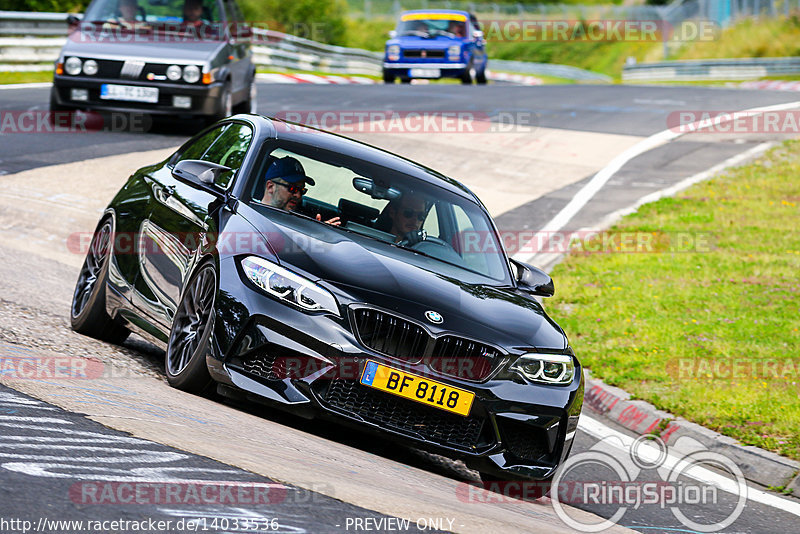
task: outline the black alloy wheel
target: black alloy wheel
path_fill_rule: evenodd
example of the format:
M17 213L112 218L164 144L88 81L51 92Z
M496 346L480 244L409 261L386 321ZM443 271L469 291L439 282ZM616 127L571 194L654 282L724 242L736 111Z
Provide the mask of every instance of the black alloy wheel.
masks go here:
M174 317L165 358L165 368L168 381L173 387L195 393L203 393L212 382L205 361L211 347L211 338L214 322L214 310L217 280L216 272L212 263L206 263L194 274L186 286Z
M113 238L113 227L110 219L106 219L94 234L76 284L71 305L71 327L77 332L95 338L114 343L122 343L129 335L130 331L112 319L106 312L106 288Z

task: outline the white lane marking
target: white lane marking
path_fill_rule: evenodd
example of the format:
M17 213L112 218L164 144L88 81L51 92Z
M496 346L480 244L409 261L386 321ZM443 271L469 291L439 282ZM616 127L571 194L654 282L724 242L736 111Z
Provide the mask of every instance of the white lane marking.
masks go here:
M597 173L570 201L557 215L542 227L539 234L558 232L591 200L616 172L632 159L652 149L656 148L685 134L703 127L714 126L735 120L735 113L719 115L710 120L704 119L682 126L685 131L675 131L668 129L657 133L639 142L615 157L612 161ZM774 111L778 111L800 107L800 100L789 103L763 107L750 108L737 113L764 113ZM531 262L538 256L522 250L531 250L538 243L538 237L534 237L520 248L520 252L514 255L513 259L524 262Z
M746 151L736 155L706 170L689 177L671 186L648 194L642 197L633 204L615 211L605 216L594 228L584 227L564 237L564 242L570 242L574 235L579 237L587 232L597 229L607 228L614 224L619 218L634 212L643 205L667 196L672 196L696 183L707 179L727 168L738 164L750 158L761 154L775 144L768 142L757 145ZM533 256L537 264L541 266L552 266L556 260L563 255L560 251L551 253L540 253Z
M5 421L25 422L48 423L71 425L72 422L62 419L57 418L37 417L24 417L18 416L0 415L0 422Z
M579 420L579 429L596 438L601 439L613 437L619 440L622 445L620 449L627 455L635 439L605 425L592 417L582 414ZM711 470L702 467L694 466L683 471L684 475L704 483L713 485L731 494L738 495L738 486L737 482ZM800 503L788 500L755 488L748 484L748 500L786 511L794 515L800 516ZM671 469L683 462L681 458L667 453L665 461L662 465L666 468ZM606 442L611 444L611 439ZM655 453L656 458L659 453Z
M48 88L52 86L52 82L39 82L35 83L8 84L0 84L0 90L15 89L21 89L44 88Z
M673 196L678 193L697 183L710 178L726 168L737 165L742 162L760 155L776 144L772 142L765 142L749 149L703 171L687 178L671 186L648 194L642 197L632 205L615 211L607 215L598 226L603 229L610 226L623 216L633 213L640 207L645 204L656 201L664 197Z

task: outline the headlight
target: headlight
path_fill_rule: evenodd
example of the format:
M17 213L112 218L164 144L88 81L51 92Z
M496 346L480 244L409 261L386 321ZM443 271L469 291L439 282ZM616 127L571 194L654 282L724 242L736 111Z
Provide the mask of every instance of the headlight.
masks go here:
M166 69L166 74L167 78L171 81L177 81L181 79L183 72L180 66L176 65L171 65Z
M83 62L83 73L91 76L97 74L98 70L98 65L96 61L90 59Z
M330 292L309 280L283 268L265 259L254 256L250 256L242 260L241 264L248 279L271 296L307 311L325 311L340 317L339 308L334 296Z
M461 47L458 45L453 45L448 48L448 49L447 53L450 60L457 60L460 58L461 52Z
M82 63L80 59L76 57L70 57L66 59L64 66L67 74L72 75L76 75L80 73L82 67Z
M387 47L387 59L391 61L395 61L399 60L400 56L400 49L399 45L391 45Z
M510 370L519 374L530 381L535 382L561 385L565 385L571 383L575 374L574 358L570 355L527 354L520 357L510 368Z
M183 78L185 82L190 83L195 83L200 80L201 74L200 69L194 65L190 65L183 68Z

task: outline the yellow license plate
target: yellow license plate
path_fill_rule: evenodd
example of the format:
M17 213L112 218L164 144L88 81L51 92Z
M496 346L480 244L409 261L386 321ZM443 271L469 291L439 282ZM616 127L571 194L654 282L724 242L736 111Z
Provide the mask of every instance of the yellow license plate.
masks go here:
M453 387L449 385L391 368L370 360L366 364L360 379L361 384L430 406L464 416L469 414L474 398L474 393Z

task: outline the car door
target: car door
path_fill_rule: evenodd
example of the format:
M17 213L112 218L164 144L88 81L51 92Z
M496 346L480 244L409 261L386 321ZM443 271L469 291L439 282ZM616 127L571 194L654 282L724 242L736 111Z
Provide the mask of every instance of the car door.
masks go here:
M203 243L215 239L218 230L213 216L214 210L222 205L218 196L172 176L172 169L180 160L197 159L217 163L231 167L233 171L221 174L215 185L225 191L232 185L235 172L241 165L252 138L252 128L245 123L229 122L215 127L200 136L166 164L151 174L152 196L149 215L141 230L140 278L137 284L137 291L142 298L141 307L158 325L167 334L178 304L183 285L201 257Z

